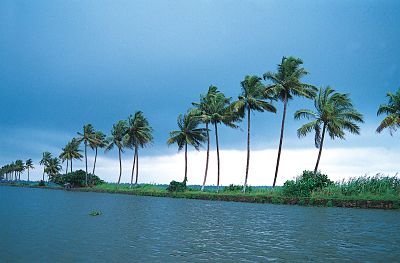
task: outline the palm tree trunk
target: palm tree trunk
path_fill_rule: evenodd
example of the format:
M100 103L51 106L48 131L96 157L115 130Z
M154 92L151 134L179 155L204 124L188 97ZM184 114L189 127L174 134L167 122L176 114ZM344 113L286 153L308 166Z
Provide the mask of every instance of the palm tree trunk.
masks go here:
M219 147L218 134L217 123L214 123L215 129L216 142L217 156L217 193L219 192L220 180L220 164Z
M28 167L27 171L28 169L28 183L30 180L30 171Z
M85 169L86 172L85 185L87 188L88 184L88 175L87 160L87 143L85 140L85 168L86 170Z
M98 151L98 147L95 147L95 157L94 161L93 170L92 174L94 175L95 174L95 170L97 158Z
M45 180L44 177L45 173L45 169L44 167L43 174L43 180L42 178L43 182Z
M70 159L71 163L70 170L72 174L73 168L71 167L73 167L72 163L73 165L72 159L71 157L71 161Z
M248 108L248 129L247 146L247 156L246 173L244 185L243 191L245 194L246 190L248 177L249 166L250 156L250 108Z
M67 176L68 170L69 163L67 159L66 165L66 169L65 176L66 174Z
M135 185L139 184L138 183L138 161L139 163L138 158L138 148L136 145L136 176Z
M136 162L135 164L136 160L136 146L135 148L133 162L132 170L131 179L131 188L133 185L133 181L135 166Z
M187 179L187 144L185 141L185 175L183 183L186 185Z
M316 174L318 169L319 164L322 152L324 141L325 134L326 130L326 123L324 123L323 128L321 140L321 143L319 148L319 152L316 164L314 171L314 174Z
M122 167L121 154L121 150L120 148L118 149L119 157L120 172L118 182L119 185L120 183L122 172Z
M208 125L208 122L206 122L206 126L207 140L207 149L206 162L205 173L202 188L201 186L201 191L204 191L204 189L206 182L208 171L209 157L210 141Z
M287 107L287 97L285 94L284 101L284 108L282 121L281 128L280 141L279 145L277 161L276 166L275 174L274 178L273 187L275 187L279 168L281 152L283 139L284 132L285 122Z

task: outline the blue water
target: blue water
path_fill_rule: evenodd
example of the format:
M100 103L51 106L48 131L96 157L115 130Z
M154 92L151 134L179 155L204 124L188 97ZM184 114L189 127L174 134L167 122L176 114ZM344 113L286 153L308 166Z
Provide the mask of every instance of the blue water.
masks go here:
M267 261L286 262L400 262L400 211L394 211L308 207L205 201L108 194L67 192L60 190L49 190L0 186L0 262L208 262L263 262ZM102 210L102 215L95 217L88 215L93 210Z

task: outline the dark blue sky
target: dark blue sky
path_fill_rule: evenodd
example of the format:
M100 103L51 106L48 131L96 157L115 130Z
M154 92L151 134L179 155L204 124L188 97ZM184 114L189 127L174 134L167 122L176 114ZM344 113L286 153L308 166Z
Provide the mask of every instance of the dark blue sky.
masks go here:
M275 70L282 56L292 55L302 58L310 74L306 81L317 86L330 85L339 91L350 92L356 106L366 117L362 138L349 137L347 143L337 142L338 146L381 144L391 147L392 140L386 134L380 137L372 134L379 120L376 116L377 105L385 102L386 91L394 90L400 86L400 1L161 1L15 1L1 0L0 5L0 159L1 163L20 158L39 158L41 152L47 150L56 151L80 130L83 124L91 123L97 128L109 133L112 124L141 109L149 119L155 131L155 144L144 154L161 154L166 148L165 142L170 130L175 129L177 115L183 112L213 83L229 96L236 98L240 91L240 81L248 74L262 75L266 71ZM279 114L256 114L253 123L253 148L277 147L282 104L278 104ZM299 99L290 103L286 147L312 147L312 139L296 140L296 128L302 123L293 121L292 112L301 107L313 107L310 101ZM221 143L223 148L245 148L245 135L244 131L221 129Z

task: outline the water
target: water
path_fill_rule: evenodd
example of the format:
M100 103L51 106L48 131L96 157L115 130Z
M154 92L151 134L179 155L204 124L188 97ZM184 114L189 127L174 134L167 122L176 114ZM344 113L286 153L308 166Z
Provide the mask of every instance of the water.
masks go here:
M9 187L2 186L0 190L0 262L207 262L255 262L276 261L307 262L311 261L326 262L400 262L400 211L392 211L306 207L205 201L91 193L82 193L37 189ZM100 210L104 214L96 217L88 216L92 210Z

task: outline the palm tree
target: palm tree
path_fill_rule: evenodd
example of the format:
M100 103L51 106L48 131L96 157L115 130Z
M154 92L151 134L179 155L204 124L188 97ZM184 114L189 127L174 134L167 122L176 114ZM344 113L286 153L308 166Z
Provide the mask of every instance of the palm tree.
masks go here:
M92 149L93 150L95 150L95 157L93 166L93 170L92 174L94 175L95 174L95 170L97 158L98 152L98 148L104 148L106 147L108 142L107 141L106 135L102 132L100 131L96 131L94 134L94 140L92 140L89 142Z
M315 131L315 147L319 149L319 153L315 167L314 173L317 173L323 147L326 131L333 141L336 138L345 139L345 131L358 135L360 132L360 127L355 123L363 123L363 116L353 108L353 106L348 94L337 93L329 86L325 88L320 88L317 96L314 100L314 104L316 111L305 109L298 110L295 114L295 119L305 118L311 121L298 129L297 133L299 138L306 136L309 132Z
M22 172L24 171L25 167L25 165L23 161L21 160L16 160L15 165L15 170L17 174L18 179L20 182L20 177Z
M27 168L28 174L28 183L30 180L30 169L34 169L33 163L32 159L28 159L27 161L26 159L25 166L26 170Z
M135 186L138 182L138 149L139 147L143 148L154 140L152 134L153 130L150 126L147 119L146 119L141 111L137 111L133 117L129 115L128 124L128 128L127 133L125 139L125 145L130 148L134 148L134 157L132 169L131 182L131 188L133 184L133 179L135 167L136 164L136 173Z
M187 114L183 115L181 114L178 116L177 123L179 130L175 130L170 132L169 138L166 144L171 145L176 143L178 146L178 151L181 151L184 147L185 151L185 175L183 183L186 184L187 180L187 146L189 145L193 146L197 150L199 150L201 143L205 142L206 138L206 129L202 128L197 128L201 121L201 120L189 111Z
M63 161L63 160L67 160L67 171L68 169L68 161L70 161L70 171L72 174L73 162L72 164L73 159L80 160L83 158L82 154L80 153L81 151L79 148L79 143L78 139L74 138L69 142L68 141L67 145L63 148L59 158Z
M112 149L116 146L118 148L119 160L120 171L119 175L118 184L120 183L122 172L122 165L121 154L123 151L123 146L124 148L123 142L125 134L126 136L127 130L127 125L126 121L121 120L114 124L111 133L112 137L108 140L109 143L106 148L106 151L110 151Z
M92 125L90 124L88 124L83 126L83 133L77 133L79 137L78 140L79 143L84 142L84 146L85 150L84 149L85 159L85 170L86 174L85 185L88 186L88 173L87 154L87 148L88 144L94 141L94 129Z
M388 104L384 104L379 107L377 114L378 116L382 114L386 114L387 115L382 121L378 127L376 131L378 132L376 133L381 133L384 129L388 128L391 135L400 127L400 90L399 88L395 94L391 93L392 92L387 93L388 100Z
M52 157L52 154L51 153L46 151L47 152L43 152L42 157L42 158L39 163L39 164L44 166L43 175L43 179L42 179L44 182L44 175L46 171L46 166L49 161Z
M239 96L237 101L233 102L232 106L235 112L237 112L240 117L244 118L247 110L247 119L248 123L247 130L247 158L245 179L243 191L246 191L248 176L250 156L250 137L251 111L255 111L262 112L266 111L276 113L276 109L271 103L272 98L266 99L264 92L264 86L261 82L261 78L254 76L246 76L245 79L241 82L242 92Z
M281 62L278 66L278 72L268 72L263 75L265 80L269 80L273 83L266 88L265 92L274 94L276 98L282 101L284 105L282 122L281 127L280 139L277 160L273 186L274 188L275 186L278 173L283 139L287 106L289 100L293 99L294 96L303 97L311 99L315 97L317 89L313 86L309 84L302 83L300 79L309 73L301 66L303 63L302 59L291 57L283 57Z
M53 177L58 175L62 169L59 158L55 157L56 158L52 158L47 162L45 170L49 177L49 182L51 177L52 179Z

